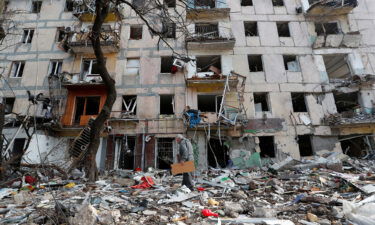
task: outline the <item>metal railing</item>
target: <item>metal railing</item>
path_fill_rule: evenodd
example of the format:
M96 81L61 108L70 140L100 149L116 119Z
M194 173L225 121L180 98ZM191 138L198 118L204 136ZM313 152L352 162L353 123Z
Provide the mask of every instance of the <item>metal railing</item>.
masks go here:
M194 34L189 34L187 37L187 41L193 41L212 40L233 40L234 38L233 34L229 28L227 28L226 32L220 32L219 29L218 25L196 25Z

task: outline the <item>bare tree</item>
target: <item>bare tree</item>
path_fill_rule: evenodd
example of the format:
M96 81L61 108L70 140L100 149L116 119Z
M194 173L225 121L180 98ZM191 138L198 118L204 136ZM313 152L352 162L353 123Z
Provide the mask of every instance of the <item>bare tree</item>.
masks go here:
M181 7L186 8L188 3L184 0L177 0L174 10L168 9L167 1L157 0L142 0L138 1L122 0L95 0L95 12L96 16L94 22L90 39L91 39L93 45L93 49L97 60L97 64L100 71L100 75L107 90L107 97L104 105L98 116L96 118L90 125L91 131L90 135L91 139L84 162L85 162L85 171L90 181L95 181L98 177L98 171L96 166L95 157L97 153L100 142L99 141L100 134L104 127L105 122L110 116L111 111L116 98L115 80L110 76L105 64L103 53L100 42L101 29L106 17L111 10L119 10L124 6L129 6L139 17L148 28L149 31L153 36L158 38L158 46L163 43L172 50L175 57L189 60L186 53L182 54L175 51L173 46L169 43L167 39L169 32L176 32L176 30L182 35L184 36L188 34L188 28L183 10L179 10L176 8ZM174 24L173 27L168 27L168 24Z

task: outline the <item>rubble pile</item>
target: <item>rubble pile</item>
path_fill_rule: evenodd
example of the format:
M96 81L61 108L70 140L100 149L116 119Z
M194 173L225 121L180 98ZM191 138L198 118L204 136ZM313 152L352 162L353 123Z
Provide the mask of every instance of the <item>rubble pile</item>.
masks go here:
M200 173L195 172L195 187L193 191L181 185L182 176L171 176L168 170L149 170L148 172L121 170L114 171L102 176L100 180L94 183L85 182L77 169L74 174L71 180L44 177L39 171L33 176L25 176L21 180L0 188L0 224L71 224L75 225L106 224L208 224L257 224L290 225L294 224L317 225L343 225L347 224L370 225L375 224L375 174L375 165L373 161L357 160L340 153L327 153L310 160L298 161L289 157L264 167L246 170L230 169L212 169Z

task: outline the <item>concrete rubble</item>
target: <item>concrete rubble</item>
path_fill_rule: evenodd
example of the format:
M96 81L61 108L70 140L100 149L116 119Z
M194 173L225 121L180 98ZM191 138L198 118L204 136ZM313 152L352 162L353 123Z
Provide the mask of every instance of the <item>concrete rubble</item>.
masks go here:
M150 170L146 172L123 170L112 171L101 176L99 181L92 183L86 182L84 178L73 176L76 180L64 180L57 176L52 175L46 180L41 171L32 170L20 182L8 183L0 189L0 224L121 224L264 224L283 225L302 224L311 225L316 224L343 225L347 224L370 225L375 224L373 213L375 209L375 161L353 159L341 153L326 153L309 160L300 161L287 158L278 162L270 162L268 166L246 170L230 169L212 169L200 173L196 172L194 177L196 182L194 191L180 185L182 176L171 176L169 170ZM143 181L146 176L148 183L152 179L153 185L148 186L134 185ZM28 183L24 181L36 181L29 176L39 180L34 183Z

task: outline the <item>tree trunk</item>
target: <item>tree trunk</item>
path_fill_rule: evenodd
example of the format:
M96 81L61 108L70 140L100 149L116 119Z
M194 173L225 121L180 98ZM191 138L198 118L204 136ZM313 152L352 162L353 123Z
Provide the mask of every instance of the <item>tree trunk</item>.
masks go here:
M102 25L109 11L109 0L96 0L96 15L90 38L92 42L95 54L100 75L106 87L106 100L104 105L96 119L89 125L91 129L90 136L91 139L88 147L88 151L85 159L85 163L84 167L89 181L94 181L98 179L98 172L96 164L96 156L100 142L100 134L103 129L104 125L106 121L110 116L111 111L116 98L115 82L109 74L105 64L105 59L101 47L100 40L100 36Z
M0 180L2 180L3 176L3 160L2 156L3 152L3 145L4 141L3 136L3 131L5 116L5 104L1 103L0 104Z

